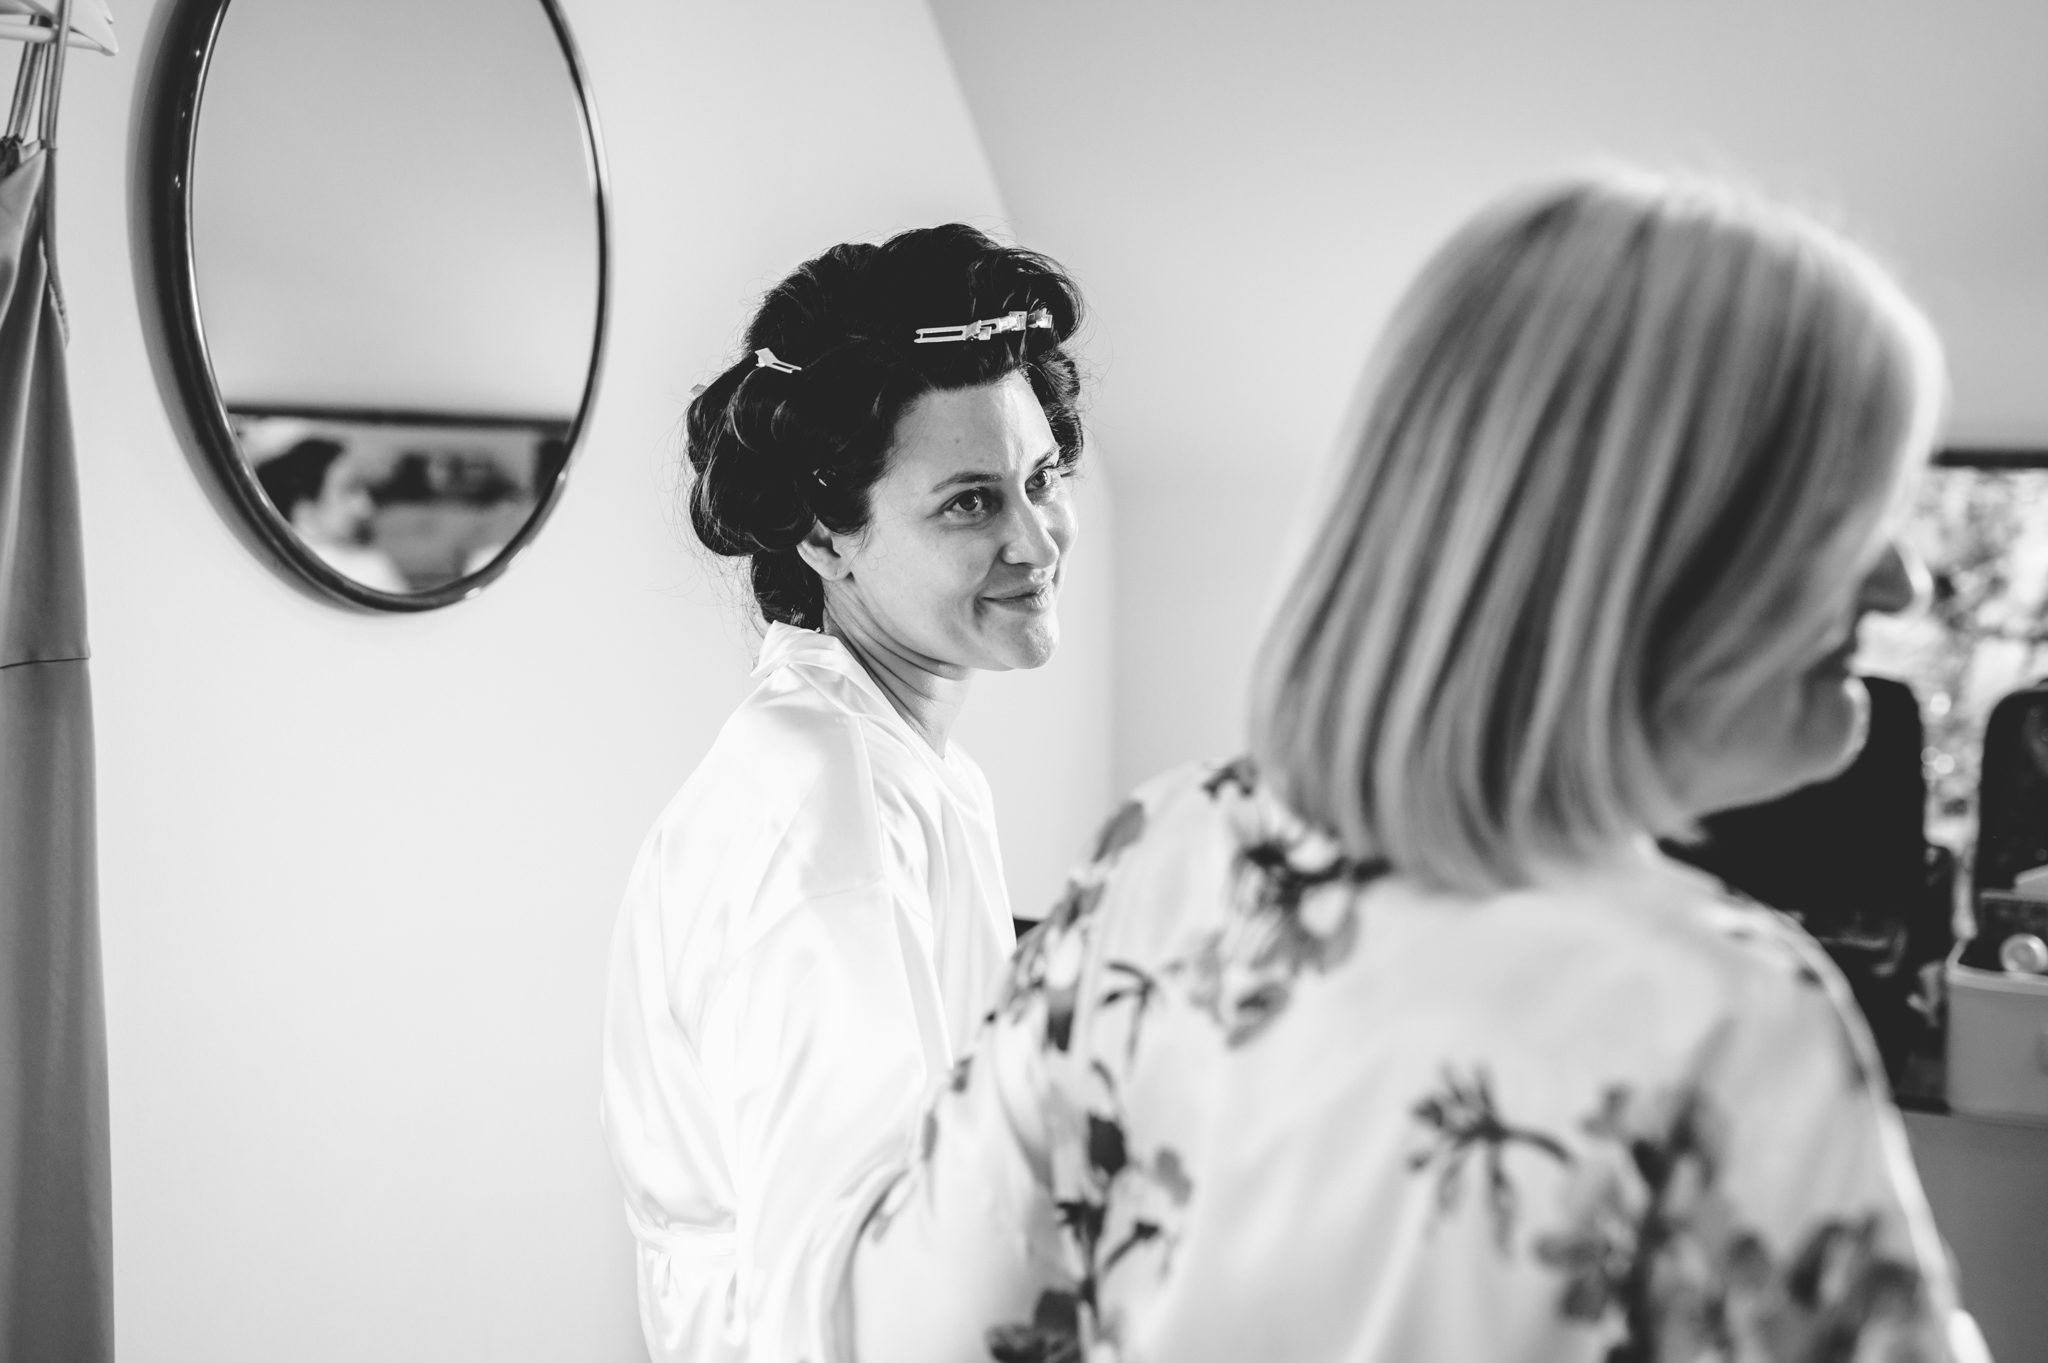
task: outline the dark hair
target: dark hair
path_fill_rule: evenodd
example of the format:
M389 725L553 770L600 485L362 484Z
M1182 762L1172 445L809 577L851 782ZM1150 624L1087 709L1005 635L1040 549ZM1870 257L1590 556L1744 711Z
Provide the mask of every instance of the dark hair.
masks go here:
M256 478L279 513L289 522L297 502L318 499L333 464L344 452L344 446L336 440L310 436L297 442L284 452L261 463L255 470Z
M815 629L823 622L823 584L795 549L816 523L840 534L857 532L868 523L868 492L882 474L899 419L912 402L927 392L976 387L1022 371L1040 403L1063 460L1078 459L1082 441L1078 371L1064 347L1079 325L1083 307L1076 287L1052 260L1031 251L1000 245L973 227L957 223L903 232L880 244L842 244L805 263L768 292L746 333L746 355L696 394L687 417L687 456L694 473L689 498L692 524L703 545L721 556L750 557L753 594L766 619ZM918 328L956 325L1042 308L1053 325L1003 333L986 340L914 344ZM754 352L764 347L801 372L789 373L758 366Z

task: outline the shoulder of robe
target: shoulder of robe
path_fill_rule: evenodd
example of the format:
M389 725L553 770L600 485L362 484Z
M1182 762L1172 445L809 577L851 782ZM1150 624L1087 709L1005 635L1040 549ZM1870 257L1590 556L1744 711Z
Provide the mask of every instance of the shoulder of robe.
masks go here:
M744 705L728 722L696 770L664 810L649 837L648 856L662 886L666 918L688 918L699 930L714 930L729 949L757 940L789 911L804 902L844 895L884 880L886 864L869 727L856 715L803 701L799 695Z
M1657 854L1638 872L1590 883L1558 894L1553 903L1529 905L1551 926L1551 944L1580 989L1590 997L1629 995L1642 1008L1637 1029L1649 1035L1664 1027L1670 1043L1700 1057L1697 1047L1718 1048L1730 1027L1766 1030L1788 1019L1839 1024L1855 1012L1853 1002L1839 970L1797 920L1738 893L1708 875Z
M1797 919L1726 889L1699 911L1704 930L1710 935L1731 1018L1764 1035L1786 1026L1823 1026L1837 1035L1842 1045L1845 1075L1859 1089L1883 1072L1851 989L1839 966Z
M1731 998L1751 998L1759 991L1775 993L1790 989L1847 999L1846 987L1832 961L1796 918L1755 901L1700 871L1665 861L1659 881L1670 887L1658 907L1657 923L1714 977Z
M1178 766L1141 783L1109 808L1078 862L1070 868L1066 901L1114 906L1098 918L1090 933L1101 951L1137 962L1163 963L1230 915L1252 842L1257 813L1243 790L1218 781L1219 764L1204 762Z

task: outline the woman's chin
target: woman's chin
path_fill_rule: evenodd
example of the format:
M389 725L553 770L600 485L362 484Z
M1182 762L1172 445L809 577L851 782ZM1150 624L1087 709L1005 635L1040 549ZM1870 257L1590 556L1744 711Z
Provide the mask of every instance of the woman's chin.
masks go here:
M1844 669L1831 666L1820 669L1811 677L1809 705L1801 737L1824 771L1811 780L1827 779L1838 774L1854 760L1867 739L1869 719L1869 695L1861 678Z
M1853 762L1867 737L1868 696L1860 679L1837 668L1817 669L1805 676L1796 716L1780 708L1775 723L1737 731L1718 743L1704 746L1688 779L1681 784L1681 801L1693 816L1765 803L1838 776Z
M1060 633L1056 611L1047 610L1029 619L1002 623L1000 627L985 630L983 651L990 660L985 666L990 670L1031 670L1044 666L1058 649Z

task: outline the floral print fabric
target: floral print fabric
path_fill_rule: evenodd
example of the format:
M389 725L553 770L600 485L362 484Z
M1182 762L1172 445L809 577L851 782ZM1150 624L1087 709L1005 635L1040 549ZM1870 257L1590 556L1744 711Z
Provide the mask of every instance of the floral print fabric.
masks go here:
M1021 944L1004 996L931 1105L909 1154L853 1239L833 1350L874 1360L989 1358L1007 1363L1245 1360L1683 1360L1694 1363L1941 1359L1954 1290L1867 1036L1828 960L1794 925L1642 847L1534 888L1477 900L1429 893L1377 863L1357 863L1264 791L1248 763L1163 777L1116 812L1052 915Z

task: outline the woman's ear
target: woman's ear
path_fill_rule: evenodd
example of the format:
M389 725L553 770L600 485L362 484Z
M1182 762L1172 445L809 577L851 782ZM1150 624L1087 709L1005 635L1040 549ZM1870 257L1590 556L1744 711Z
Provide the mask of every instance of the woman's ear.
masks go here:
M839 535L829 530L821 523L814 522L812 530L797 546L797 550L806 563L826 582L841 581L851 575L852 567L853 537Z

